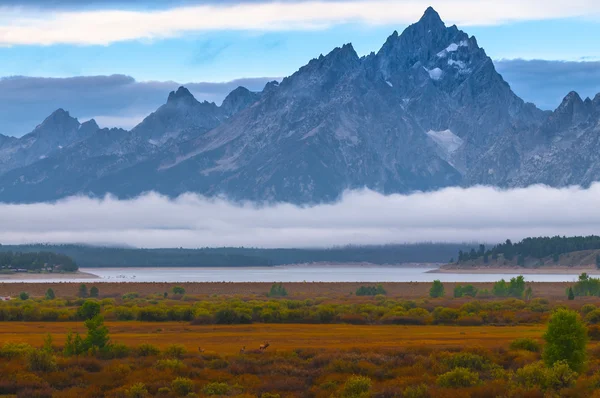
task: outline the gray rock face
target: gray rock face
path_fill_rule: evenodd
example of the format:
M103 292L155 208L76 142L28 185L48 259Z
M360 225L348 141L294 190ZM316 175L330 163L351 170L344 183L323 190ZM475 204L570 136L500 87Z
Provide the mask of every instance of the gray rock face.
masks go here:
M403 193L460 185L486 184L509 187L541 183L553 185L587 184L600 179L600 94L593 99L583 99L571 92L554 112L544 112L515 96L475 38L453 26L447 28L436 11L429 7L419 22L408 27L401 35L394 31L378 52L360 58L349 43L315 59L279 83L271 81L259 95L239 86L220 105L198 101L183 87L169 94L167 102L131 131L100 129L94 123L85 127L59 112L29 134L36 139L0 137L0 201L34 201L54 199L78 193L130 197L151 190L174 196L189 191L209 195L223 194L235 199L305 203L335 200L346 189L366 187L386 193ZM34 141L18 157L10 152L30 141Z

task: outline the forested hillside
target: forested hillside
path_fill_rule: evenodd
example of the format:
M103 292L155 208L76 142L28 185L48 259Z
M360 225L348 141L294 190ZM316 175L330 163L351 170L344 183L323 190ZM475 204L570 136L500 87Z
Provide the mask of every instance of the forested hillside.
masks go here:
M480 245L476 248L472 248L468 251L459 251L456 264L494 264L501 263L505 265L532 266L551 265L587 265L594 264L600 267L600 236L590 236L579 236L569 237L563 236L526 238L517 243L512 243L509 239L502 243L494 246L490 249L486 249L485 245Z
M444 263L459 250L467 251L473 244L420 243L416 244L374 246L350 246L326 249L273 249L239 248L163 249L143 249L83 246L79 245L44 245L0 246L0 252L7 251L33 252L48 251L64 254L72 258L82 267L155 267L250 266L269 266L317 262L333 262L337 263L364 262L376 264L423 263Z

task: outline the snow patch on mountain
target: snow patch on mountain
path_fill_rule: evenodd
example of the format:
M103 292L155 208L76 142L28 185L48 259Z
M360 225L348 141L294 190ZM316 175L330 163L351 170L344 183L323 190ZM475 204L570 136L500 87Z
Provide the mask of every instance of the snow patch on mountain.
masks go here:
M446 154L453 154L456 150L462 146L464 141L450 130L446 130L440 131L435 131L431 130L426 132L427 136L431 138Z
M436 68L430 70L426 68L424 68L428 73L431 79L434 80L440 80L443 74L443 71L439 68L436 67Z

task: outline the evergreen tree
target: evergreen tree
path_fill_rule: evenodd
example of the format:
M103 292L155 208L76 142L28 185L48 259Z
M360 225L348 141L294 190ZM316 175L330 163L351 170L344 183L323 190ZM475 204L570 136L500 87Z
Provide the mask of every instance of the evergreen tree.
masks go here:
M574 291L573 293L573 288L571 287L569 287L568 292L568 300L574 300L575 298Z
M88 297L88 290L86 285L85 284L81 284L79 287L78 294L79 297L84 298Z
M596 266L599 270L600 268L600 254L598 255L596 255Z
M92 286L89 293L90 293L90 297L97 298L99 295L99 290L96 286Z
M93 318L86 320L84 323L87 329L87 333L86 337L84 341L86 349L102 349L106 347L110 339L109 334L108 328L104 324L104 318L100 315L98 315Z
M46 291L45 296L45 297L47 300L51 300L55 299L55 294L52 288L50 288Z
M444 287L440 280L434 280L431 288L430 289L430 297L435 298L443 297L445 292L444 291Z

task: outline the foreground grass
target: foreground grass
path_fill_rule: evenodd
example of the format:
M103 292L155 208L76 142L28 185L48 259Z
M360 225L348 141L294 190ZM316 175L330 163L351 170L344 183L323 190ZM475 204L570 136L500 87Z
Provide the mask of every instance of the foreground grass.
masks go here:
M323 349L394 349L402 347L433 347L444 348L483 347L490 348L507 347L512 340L523 337L541 338L544 330L543 325L505 327L477 326L467 328L452 326L405 326L371 325L300 325L278 324L266 325L262 324L221 326L197 326L176 322L167 322L155 324L134 321L130 322L106 322L113 341L131 345L150 343L162 348L174 343L183 344L190 352L196 352L198 347L224 354L238 353L241 347L256 348L265 341L269 341L271 345L270 350L288 350L312 348ZM42 345L45 336L48 332L53 335L58 346L64 344L66 333L71 330L83 333L85 329L80 322L28 322L26 323L0 323L0 345L7 342L21 342L36 346Z

